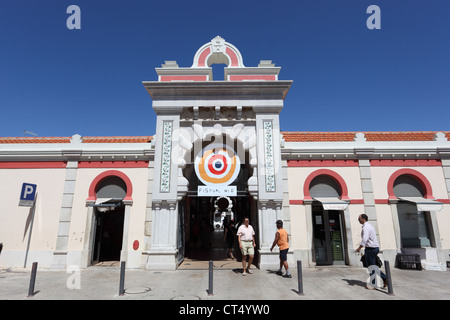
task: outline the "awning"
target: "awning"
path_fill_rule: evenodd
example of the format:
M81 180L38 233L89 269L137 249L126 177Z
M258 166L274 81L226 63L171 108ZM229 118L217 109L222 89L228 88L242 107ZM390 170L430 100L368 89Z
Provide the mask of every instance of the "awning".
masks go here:
M422 197L399 197L399 199L405 201L413 203L415 203L417 206L418 211L439 211L443 209L443 203L430 199L426 199Z
M312 198L315 200L321 202L324 209L325 210L345 210L350 202L348 202L340 199L336 197L321 197L319 198Z
M98 198L95 203L92 206L97 208L98 211L103 212L113 210L121 205L121 201L124 199L118 198Z

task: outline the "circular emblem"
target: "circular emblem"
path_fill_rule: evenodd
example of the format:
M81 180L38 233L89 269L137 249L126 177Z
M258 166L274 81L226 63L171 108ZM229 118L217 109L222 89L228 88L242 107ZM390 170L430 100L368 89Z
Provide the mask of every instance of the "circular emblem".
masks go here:
M225 186L231 184L238 176L240 169L240 161L238 156L232 149L225 145L221 144L213 143L202 149L197 156L194 164L197 177L206 185L220 185Z

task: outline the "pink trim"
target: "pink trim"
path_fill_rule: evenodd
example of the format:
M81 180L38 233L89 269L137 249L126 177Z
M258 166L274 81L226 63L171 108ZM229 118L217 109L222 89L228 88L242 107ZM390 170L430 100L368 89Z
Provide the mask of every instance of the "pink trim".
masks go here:
M289 204L292 205L300 205L304 204L304 201L302 200L289 200Z
M208 47L204 49L199 56L197 67L206 67L206 59L211 52L211 48L209 47Z
M274 81L276 80L276 76L274 75L230 75L229 77L229 81L236 81L251 80L255 80Z
M207 81L207 76L205 75L180 75L176 76L161 76L160 80L161 82L176 81Z
M355 167L359 166L358 160L288 160L288 167Z
M352 199L351 201L350 199L350 204L364 204L364 199Z
M432 189L431 185L426 177L421 173L415 170L411 169L400 169L393 173L390 177L388 181L387 189L389 197L389 199L397 199L397 198L394 193L393 186L395 181L399 176L404 175L408 175L412 176L417 179L420 183L425 193L424 198L429 199L435 199L432 195Z
M233 50L228 47L227 46L225 51L228 56L229 56L230 60L230 66L235 67L239 66L238 58L236 54Z
M312 199L310 195L309 190L310 184L314 178L320 175L325 175L329 176L335 180L339 185L341 189L342 194L341 195L341 199L344 200L350 200L348 196L348 190L345 182L343 178L337 173L331 170L327 169L320 169L313 172L307 177L305 181L303 190L305 198L303 199L307 200L311 200Z
M96 189L100 182L106 178L111 176L115 176L120 178L125 182L127 189L125 198L122 200L132 200L132 185L131 181L126 174L122 173L121 171L115 170L108 170L98 175L92 182L90 186L88 191L89 195L87 201L95 201L97 198L96 193Z
M23 161L18 161L16 162L0 162L0 169L35 169L56 168L54 169L62 168L66 168L67 164L67 162L61 161L51 161L47 162L43 161L29 161L31 162Z
M148 166L148 161L91 161L83 161L78 163L78 168L147 168Z
M442 165L441 160L433 159L425 160L427 159L423 159L411 160L413 159L402 160L398 159L392 160L382 159L384 160L370 160L370 165L375 167L376 166L403 166L407 167L418 166L440 166Z

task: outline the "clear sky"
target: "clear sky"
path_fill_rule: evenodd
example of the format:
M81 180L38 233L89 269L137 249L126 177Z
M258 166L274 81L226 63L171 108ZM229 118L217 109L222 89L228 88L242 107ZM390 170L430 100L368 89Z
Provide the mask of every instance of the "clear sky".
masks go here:
M231 1L197 0L164 1L142 0L70 0L0 1L0 136L23 136L25 130L44 136L122 136L153 135L155 131L155 116L151 106L151 100L141 81L156 81L155 69L167 60L176 60L181 67L190 67L197 49L218 35L238 48L247 67L257 66L260 60L270 60L282 68L278 79L294 81L280 116L282 131L431 131L450 130L450 0L281 0L277 1L249 0ZM79 5L81 12L81 30L69 30L66 25L68 5ZM367 29L366 20L372 15L365 12L370 5L377 5L381 10L381 29Z

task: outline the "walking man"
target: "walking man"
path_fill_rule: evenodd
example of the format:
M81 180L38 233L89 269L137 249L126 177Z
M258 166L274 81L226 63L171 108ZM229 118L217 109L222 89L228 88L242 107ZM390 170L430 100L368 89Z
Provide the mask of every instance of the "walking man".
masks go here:
M365 247L364 256L366 260L367 267L369 267L376 264L376 257L379 252L379 244L376 235L376 230L372 225L368 223L368 217L366 214L362 214L358 217L358 221L362 224L362 229L361 236L362 240L359 247L355 251L359 253L362 248ZM388 286L387 285L387 278L385 274L380 270L380 275L384 283L384 287ZM366 287L366 289L375 289L375 287L372 288Z
M254 257L255 239L254 235L255 235L254 229L252 227L249 223L249 218L244 218L244 224L239 227L237 234L240 248L242 253L243 276L246 276L246 271L251 274L253 273L250 268ZM247 255L249 256L248 265L247 269L246 266Z
M288 264L287 259L287 255L289 248L288 239L288 235L287 231L283 227L283 220L277 220L276 225L278 230L275 235L275 239L270 250L272 252L273 248L278 245L280 251L279 255L280 261L280 269L275 273L282 276L282 271L283 265L287 273L282 277L288 278L292 277L290 273Z

